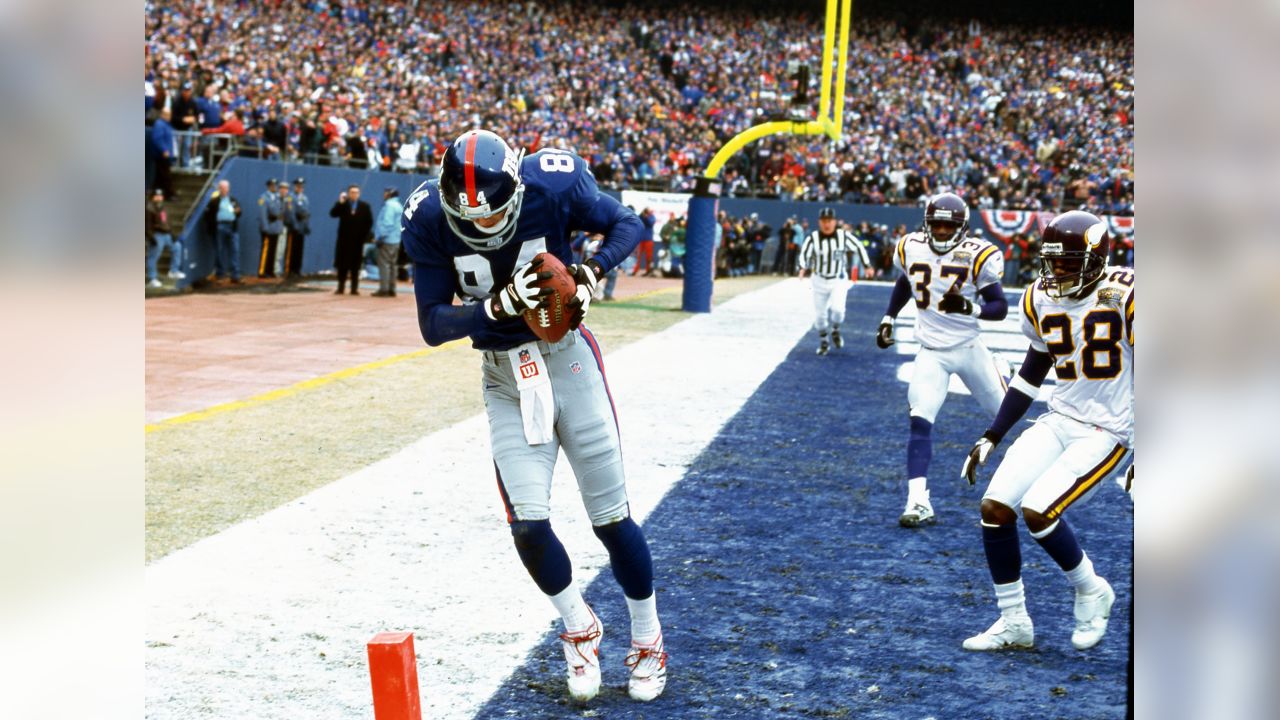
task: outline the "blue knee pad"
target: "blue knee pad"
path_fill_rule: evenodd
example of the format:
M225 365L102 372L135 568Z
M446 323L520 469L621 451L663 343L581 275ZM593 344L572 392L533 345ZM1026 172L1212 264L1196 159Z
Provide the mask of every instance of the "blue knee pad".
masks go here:
M609 553L613 575L627 597L636 600L647 599L653 592L653 572L651 556L647 542L640 527L628 516L621 521L601 526L593 526L593 530Z
M908 444L908 451L907 466L909 478L926 477L931 458L932 450L931 433L932 423L920 417L910 416L910 432Z
M565 590L572 580L570 560L562 544L552 530L549 519L534 521L513 521L510 526L515 545L522 562L541 591L548 595L555 595Z

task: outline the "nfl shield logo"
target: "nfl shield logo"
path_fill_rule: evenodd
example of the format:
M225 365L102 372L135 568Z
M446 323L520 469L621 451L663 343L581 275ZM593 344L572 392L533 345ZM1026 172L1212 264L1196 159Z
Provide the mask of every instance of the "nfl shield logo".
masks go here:
M570 365L571 372L575 374L579 374L582 370L581 364L577 361L573 361Z
M528 363L530 360L530 354L528 350L521 350L519 353L519 361L522 363Z

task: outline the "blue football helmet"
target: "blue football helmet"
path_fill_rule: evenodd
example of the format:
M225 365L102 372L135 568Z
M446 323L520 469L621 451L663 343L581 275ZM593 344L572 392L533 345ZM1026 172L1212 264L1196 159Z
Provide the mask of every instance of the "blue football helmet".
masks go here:
M964 238L969 222L969 209L964 200L954 193L947 192L935 196L929 200L926 206L923 231L932 250L938 254L944 254L953 248Z
M518 153L496 134L482 130L471 130L458 137L444 153L441 163L439 187L446 219L452 231L470 247L479 251L489 251L503 246L514 236L523 199L524 185L519 177L523 152ZM484 221L495 216L501 217L491 224Z

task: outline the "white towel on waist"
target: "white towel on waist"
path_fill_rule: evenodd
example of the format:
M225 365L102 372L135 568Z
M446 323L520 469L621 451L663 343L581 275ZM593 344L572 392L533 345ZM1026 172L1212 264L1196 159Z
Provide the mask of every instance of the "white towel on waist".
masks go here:
M521 412L526 440L531 445L545 444L553 439L555 410L553 390L546 362L535 341L517 346L507 351L520 399Z

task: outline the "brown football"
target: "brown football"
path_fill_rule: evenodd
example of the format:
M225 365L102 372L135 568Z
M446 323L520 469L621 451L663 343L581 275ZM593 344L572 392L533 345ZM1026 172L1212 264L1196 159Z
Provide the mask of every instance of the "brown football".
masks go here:
M539 272L549 271L553 273L552 277L538 283L538 287L550 287L554 292L545 299L540 308L527 310L523 314L526 323L537 336L548 343L559 342L569 331L573 313L568 304L574 297L576 289L576 282L564 264L554 255L544 252L534 257L542 259L542 264L539 268Z

